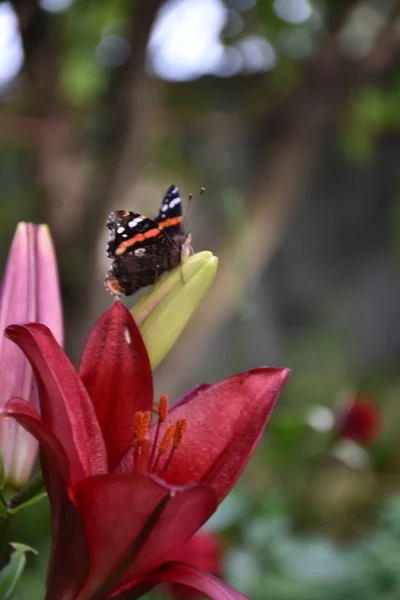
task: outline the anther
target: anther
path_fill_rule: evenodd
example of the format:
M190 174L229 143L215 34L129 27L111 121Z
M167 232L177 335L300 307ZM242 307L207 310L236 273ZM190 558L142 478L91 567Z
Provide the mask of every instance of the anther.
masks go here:
M143 413L142 411L138 411L134 414L133 425L133 434L135 438L138 436L138 433L141 429L141 425L142 421Z
M141 421L140 426L137 433L137 439L139 443L144 442L146 439L151 420L151 411L147 411L142 413Z
M139 411L134 414L133 432L137 443L139 444L143 443L146 439L151 420L151 411Z
M158 408L158 412L159 422L162 423L164 422L168 414L168 405L169 407L168 396L164 393L160 398Z

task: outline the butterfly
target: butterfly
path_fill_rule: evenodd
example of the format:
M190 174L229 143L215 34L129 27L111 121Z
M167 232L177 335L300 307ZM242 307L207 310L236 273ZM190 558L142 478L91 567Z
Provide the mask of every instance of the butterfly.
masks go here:
M113 260L105 279L105 286L110 293L115 296L130 296L143 287L154 284L162 274L174 268L183 262L189 256L191 249L191 235L184 232L183 228L182 205L179 190L175 185L171 185L166 192L159 211L154 220L138 213L124 210L118 210L110 213L107 222L107 226L109 230L109 240L107 246L107 256Z

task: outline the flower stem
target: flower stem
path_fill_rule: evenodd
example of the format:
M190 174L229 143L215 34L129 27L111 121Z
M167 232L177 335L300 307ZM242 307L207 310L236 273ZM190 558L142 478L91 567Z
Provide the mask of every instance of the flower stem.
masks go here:
M24 505L31 504L42 498L45 494L45 489L43 479L41 473L38 473L33 479L11 498L5 503L9 512L17 512Z

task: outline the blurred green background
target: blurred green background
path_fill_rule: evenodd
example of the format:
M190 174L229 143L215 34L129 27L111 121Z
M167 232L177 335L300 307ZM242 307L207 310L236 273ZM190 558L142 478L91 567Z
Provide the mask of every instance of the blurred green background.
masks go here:
M57 249L63 297L68 351L75 361L90 327L111 301L102 283L108 264L105 254L107 213L123 207L154 216L169 183L177 183L184 199L195 194L185 220L196 250L209 249L220 257L220 271L211 293L172 352L156 372L156 395L167 392L173 399L190 386L264 364L290 366L293 374L274 414L266 436L237 487L209 525L225 540L225 578L253 600L310 600L314 599L397 600L400 596L400 372L400 1L392 0L15 0L0 3L0 250L3 263L17 221L49 222ZM380 437L368 449L331 439L332 418L347 395L356 391L374 398L382 413L383 427ZM9 537L39 549L39 557L30 556L18 599L43 599L44 574L49 546L47 505L44 501L16 519ZM207 191L201 198L197 192L203 185Z

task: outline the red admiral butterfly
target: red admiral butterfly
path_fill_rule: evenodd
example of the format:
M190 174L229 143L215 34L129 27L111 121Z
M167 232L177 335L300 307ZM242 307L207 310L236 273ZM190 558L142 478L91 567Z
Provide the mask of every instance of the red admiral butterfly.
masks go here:
M183 231L182 224L182 207L178 188L171 184L164 197L160 210L154 220L130 211L120 210L110 213L107 223L110 232L106 255L112 259L112 263L105 279L106 288L114 296L131 295L141 288L155 283L163 273L172 269L184 261L190 253L191 236Z

